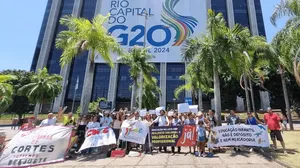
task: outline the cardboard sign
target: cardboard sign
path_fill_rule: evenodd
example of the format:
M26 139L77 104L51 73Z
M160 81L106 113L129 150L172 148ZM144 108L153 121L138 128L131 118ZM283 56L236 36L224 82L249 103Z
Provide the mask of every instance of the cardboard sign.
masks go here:
M156 114L156 111L154 110L149 110L149 114Z
M142 117L146 116L147 112L147 110L141 110L139 113L140 116Z
M196 126L186 125L182 126L176 126L156 127L150 127L150 140L153 146L195 146L196 144Z
M197 113L198 111L198 105L191 105L189 106L190 112Z
M159 107L155 109L157 117L158 116L160 115L160 111L163 110L165 110L165 107Z
M174 112L175 111L169 111L168 114L168 116L173 116Z
M180 103L182 104L178 104L178 112L181 113L190 112L189 105L188 103Z

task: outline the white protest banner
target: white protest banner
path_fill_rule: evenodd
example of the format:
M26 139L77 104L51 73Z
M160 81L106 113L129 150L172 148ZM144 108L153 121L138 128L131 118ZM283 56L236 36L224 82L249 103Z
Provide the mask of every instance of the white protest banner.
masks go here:
M189 105L188 103L180 103L182 104L178 104L178 112L181 113L190 112Z
M225 126L215 127L213 130L213 137L215 137L211 141L212 144L217 147L226 146L250 146L265 147L269 147L270 145L269 143L267 127L263 125L231 125L229 126Z
M154 110L149 110L149 113L152 114L156 114L156 111Z
M160 115L160 111L163 110L165 110L165 107L158 107L154 110L156 111L156 115L159 116Z
M116 138L114 133L112 129L113 128L107 127L102 127L98 129L91 129L86 132L86 137L84 141L84 142L79 150L80 151L93 147L98 147L107 145L116 144Z
M139 113L140 116L142 117L146 116L147 112L147 110L141 110Z
M147 124L141 121L137 120L131 121L133 120L126 120L122 123L121 130L122 128L121 133L119 139L130 142L141 144L145 144L145 140L148 132L149 132L149 129Z
M28 167L64 161L64 158L67 151L71 135L72 128L68 127L60 126L47 126L45 127L41 127L25 131L19 131L9 142L6 146L0 159L0 167Z
M189 106L190 112L197 113L198 111L198 105L191 105Z

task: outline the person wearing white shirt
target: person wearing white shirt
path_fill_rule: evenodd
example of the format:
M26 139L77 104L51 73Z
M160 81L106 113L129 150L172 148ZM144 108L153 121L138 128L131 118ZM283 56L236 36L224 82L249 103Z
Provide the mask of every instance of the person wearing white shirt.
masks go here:
M178 112L175 112L173 115L173 117L172 121L170 125L173 126L181 126L182 124L181 119L178 118ZM173 154L175 154L175 146L172 146L171 149ZM177 148L179 154L181 150L181 147L179 146Z
M48 116L48 118L43 120L40 124L41 127L46 126L48 126L55 125L57 120L56 117L53 117L53 113L49 113Z
M169 125L169 121L166 115L165 116L165 111L163 110L160 111L160 116L159 116L153 121L151 125L154 123L158 123L158 126L168 126Z
M100 124L101 123L97 122L98 118L97 116L94 116L92 121L88 123L88 125L86 127L87 131L89 129L95 129L96 127L96 129L100 128Z
M104 118L103 116L100 120L100 125L103 127L107 127L112 125L113 119L109 116L109 112L107 110L104 114Z
M165 116L165 111L163 110L160 111L160 116L159 116L153 121L151 125L153 125L153 123L158 123L158 126L167 126L169 125L169 121L166 115ZM167 147L165 146L163 147L165 152L167 152ZM161 152L162 148L161 145L159 148L159 152Z

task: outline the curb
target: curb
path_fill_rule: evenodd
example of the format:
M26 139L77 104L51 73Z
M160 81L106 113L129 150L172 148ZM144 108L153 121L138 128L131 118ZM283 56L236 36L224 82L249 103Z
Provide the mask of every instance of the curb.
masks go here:
M282 166L289 168L293 168L293 167L289 165L284 162L283 162L278 159L276 159L269 155L265 152L263 152L260 150L254 150L255 152L256 153L261 155L268 159L268 160L273 161Z

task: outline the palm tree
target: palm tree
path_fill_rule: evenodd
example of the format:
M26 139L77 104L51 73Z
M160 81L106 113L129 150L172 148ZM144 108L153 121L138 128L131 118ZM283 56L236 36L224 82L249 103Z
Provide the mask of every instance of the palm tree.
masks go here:
M50 75L48 74L48 70L45 68L41 69L39 69L37 74L33 75L30 83L19 88L18 93L21 95L26 95L28 98L30 102L39 104L39 112L41 112L44 103L46 103L50 102L61 92L62 88L61 84L59 83L62 81L62 77L59 75L53 74L55 75ZM34 113L35 117L37 118L38 113Z
M56 40L56 47L64 50L63 51L60 61L61 66L63 67L72 62L72 61L76 56L80 56L80 53L86 51L90 51L89 53L85 76L84 84L83 88L81 101L82 113L87 113L90 100L90 94L92 90L90 83L92 83L94 76L95 65L94 61L97 56L99 56L113 68L113 62L111 57L111 53L116 53L121 56L122 50L119 44L115 38L110 35L104 25L107 21L110 15L105 16L97 15L90 22L88 19L75 17L71 16L66 16L61 19L60 23L68 28L68 30L60 32Z
M119 62L128 65L130 68L129 72L132 79L133 81L132 88L131 107L130 105L131 111L137 105L136 101L137 97L138 79L138 78L142 72L142 74L143 78L148 81L154 80L153 79L150 73L156 73L158 72L154 64L147 62L150 61L153 57L153 56L149 54L148 55L147 48L142 48L135 46L131 52L132 53L121 55L118 59Z
M142 98L143 107L147 109L154 109L159 106L159 100L158 95L162 94L161 93L161 89L158 87L157 83L157 79L153 77L152 76L152 80L146 80L143 84L143 100Z
M11 80L16 79L16 77L11 75L0 75L0 111L5 111L13 101L13 86L8 83L7 82Z
M175 89L174 96L178 99L179 96L183 91L190 90L192 91L192 96L193 104L195 104L194 99L195 101L196 96L198 96L198 104L200 111L202 108L202 92L206 93L213 92L213 90L211 87L212 82L212 78L208 75L208 72L205 72L203 68L199 62L194 61L194 62L189 63L189 65L187 67L187 71L184 75L180 76L180 79L185 81L187 82L183 85L182 85Z

